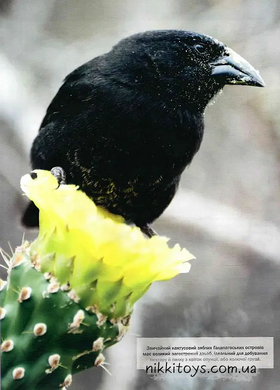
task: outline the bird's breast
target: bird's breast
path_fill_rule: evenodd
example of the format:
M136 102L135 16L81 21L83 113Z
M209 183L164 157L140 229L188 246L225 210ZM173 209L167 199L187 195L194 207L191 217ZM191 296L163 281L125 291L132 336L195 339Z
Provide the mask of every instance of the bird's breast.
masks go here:
M153 139L150 145L153 145L150 152L154 158L154 164L161 164L167 172L168 170L176 176L182 173L186 166L190 164L195 154L196 154L200 147L203 135L204 126L203 115L199 113L194 113L187 110L178 109L173 111L169 116L165 115L162 115L161 122L161 126L156 127L152 134Z

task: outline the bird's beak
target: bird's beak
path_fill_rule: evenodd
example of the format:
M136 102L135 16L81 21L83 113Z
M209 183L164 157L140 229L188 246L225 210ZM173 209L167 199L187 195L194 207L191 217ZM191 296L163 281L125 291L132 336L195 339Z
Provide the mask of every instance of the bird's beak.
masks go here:
M226 51L223 57L213 63L212 76L219 80L223 81L224 84L234 84L255 86L264 87L265 83L259 73L252 65L239 55L230 48L226 48Z

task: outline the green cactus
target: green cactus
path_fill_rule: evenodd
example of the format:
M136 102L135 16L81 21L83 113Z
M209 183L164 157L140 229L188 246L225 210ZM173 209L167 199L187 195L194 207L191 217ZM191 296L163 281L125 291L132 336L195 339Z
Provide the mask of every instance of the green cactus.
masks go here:
M58 189L56 180L48 171L36 171L31 175L24 176L21 183L23 190L36 204L40 210L40 229L38 238L32 243L23 242L10 259L2 252L3 257L7 263L8 275L7 281L0 280L2 343L2 390L25 389L36 390L65 389L70 386L73 374L94 366L103 366L104 361L103 350L120 341L128 329L134 303L143 295L154 281L169 279L181 272L189 272L189 260L194 257L188 252L177 245L169 250L166 238L156 236L149 240L145 239L138 228L133 228L125 225L121 217L114 216L95 206L93 202L73 185L61 185Z
M47 390L53 389L66 388L71 384L72 374L91 367L101 365L104 361L102 351L120 340L128 327L129 316L111 321L98 312L92 313L74 301L64 289L50 274L42 274L35 269L30 257L30 244L25 243L18 248L9 263L9 273L8 284L1 281L2 290L0 294L2 307L1 311L2 345L2 390L22 389Z

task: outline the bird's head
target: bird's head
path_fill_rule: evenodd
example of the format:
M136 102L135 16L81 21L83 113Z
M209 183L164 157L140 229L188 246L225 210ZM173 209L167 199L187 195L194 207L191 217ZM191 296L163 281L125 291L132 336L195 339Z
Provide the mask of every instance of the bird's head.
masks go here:
M265 86L264 82L258 72L246 60L219 41L208 36L193 32L178 30L159 30L136 34L119 42L110 53L113 58L118 58L118 63L122 64L120 74L116 68L115 71L124 83L137 85L154 95L160 96L164 94L172 100L183 102L202 110L213 97L218 92L227 84L240 85Z

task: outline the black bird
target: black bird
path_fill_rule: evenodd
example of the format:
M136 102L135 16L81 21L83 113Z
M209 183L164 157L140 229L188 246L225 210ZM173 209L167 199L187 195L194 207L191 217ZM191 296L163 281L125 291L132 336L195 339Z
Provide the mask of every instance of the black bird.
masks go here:
M66 173L67 182L78 185L97 204L116 214L122 215L127 222L136 224L149 236L153 235L153 230L148 225L159 217L174 197L183 171L192 160L199 148L202 140L204 127L204 110L209 101L227 84L264 86L264 82L257 71L246 61L232 50L217 40L195 32L171 30L160 30L137 34L122 40L107 53L93 59L70 73L49 106L31 150L32 168L50 170L55 166L61 166ZM27 209L22 219L25 226L38 226L38 211L32 203Z

